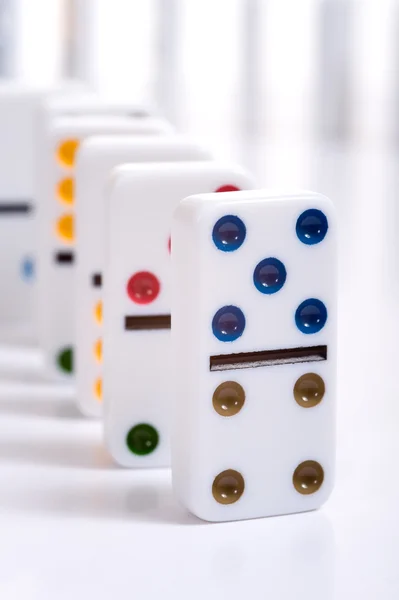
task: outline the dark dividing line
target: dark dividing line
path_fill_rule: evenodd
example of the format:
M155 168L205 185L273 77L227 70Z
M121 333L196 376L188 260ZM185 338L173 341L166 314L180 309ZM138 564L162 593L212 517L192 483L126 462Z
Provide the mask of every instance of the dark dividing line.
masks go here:
M93 287L102 287L102 277L101 273L94 273L92 277L92 283Z
M125 330L152 330L171 329L171 315L147 315L145 316L125 316Z
M0 214L7 215L18 214L22 215L23 214L27 214L33 211L33 207L32 203L28 202L0 202Z
M74 262L74 255L73 253L69 251L69 252L64 251L62 252L57 252L55 255L55 261L60 264L73 264Z
M129 112L127 116L130 117L138 119L146 119L150 117L150 114L147 112L143 110L134 110L136 111Z
M219 371L250 368L265 367L278 365L320 361L327 360L327 345L321 345L322 346L302 347L289 349L271 350L210 356L210 371Z

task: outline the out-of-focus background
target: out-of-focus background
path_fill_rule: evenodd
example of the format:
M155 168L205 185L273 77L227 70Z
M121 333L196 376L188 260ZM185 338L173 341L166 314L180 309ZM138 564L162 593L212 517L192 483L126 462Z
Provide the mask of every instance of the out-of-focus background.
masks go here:
M100 92L113 97L155 100L164 113L182 129L208 139L254 135L277 143L321 139L334 143L343 141L371 145L397 139L399 132L398 32L399 28L399 6L397 0L108 0L35 0L1 0L1 65L5 65L7 52L13 53L6 69L33 83L51 83L62 74L80 74L97 86ZM75 4L80 4L80 23L73 29Z
M276 599L337 600L398 600L399 594L397 559L399 554L398 483L399 431L397 342L399 333L399 166L399 0L80 0L85 15L74 28L73 3L62 0L0 0L0 70L6 76L17 76L33 84L50 84L61 77L80 75L110 98L150 101L181 131L208 145L218 157L237 161L255 172L261 186L309 188L328 194L337 205L339 229L339 346L337 487L329 503L318 513L232 524L206 525L182 513L172 499L169 472L127 471L113 468L102 449L100 424L81 419L71 408L71 399L58 397L55 388L0 382L0 544L0 596L6 600L52 600L138 596L147 598L236 599L251 595Z

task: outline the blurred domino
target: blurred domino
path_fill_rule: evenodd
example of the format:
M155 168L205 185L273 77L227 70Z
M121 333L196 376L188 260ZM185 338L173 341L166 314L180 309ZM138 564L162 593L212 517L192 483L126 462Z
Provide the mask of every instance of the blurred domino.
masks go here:
M173 254L172 347L175 405L172 444L172 466L174 489L181 503L198 517L210 521L225 521L308 511L320 507L330 495L334 482L336 381L336 232L334 209L329 199L311 192L271 193L263 190L230 194L193 196L184 200L176 211L172 230Z
M35 158L35 197L43 200L43 192L47 184L46 179L49 166L49 158L46 150L48 143L48 135L51 128L51 123L58 117L94 117L117 116L135 119L143 122L139 126L139 131L144 131L156 129L167 132L173 130L166 122L154 117L154 109L141 104L121 102L113 102L107 101L90 90L79 90L74 93L62 93L47 95L40 104L36 120L35 139L37 150ZM40 331L40 310L38 306L43 292L40 292L40 269L36 264L35 279L38 290L35 295L34 309L35 327L36 331ZM41 202L37 203L36 211L38 226L36 227L39 231L44 229L43 222L46 212L46 204L44 200L44 215L42 219ZM35 231L35 240L37 246L38 231Z
M171 349L170 344L170 233L172 214L181 199L192 193L253 188L252 180L242 169L211 162L184 162L134 165L121 167L115 171L108 199L108 252L104 277L104 402L105 440L110 453L119 464L131 467L156 467L170 465L169 434Z
M78 407L88 416L98 416L102 414L101 392L102 370L102 325L95 316L99 311L102 301L102 286L105 255L104 242L106 236L105 197L110 170L121 164L128 163L203 160L211 159L209 153L186 138L177 136L125 136L102 136L89 138L81 146L77 162L76 175L77 205L76 204L77 230L76 248L79 257L76 270L76 304L79 308L76 317L76 335L75 358Z
M170 132L170 126L164 121L157 119L139 119L108 115L95 116L64 116L51 119L47 126L46 145L43 149L44 155L38 158L38 167L44 171L39 180L41 184L40 198L41 204L39 249L38 312L39 342L44 354L46 376L53 377L60 375L69 378L73 370L73 349L75 321L75 290L74 286L75 238L74 211L75 191L74 181L75 157L79 146L83 140L93 135L110 134L120 134L157 135Z
M0 278L3 292L0 296L0 338L7 342L31 342L35 339L33 290L35 278L35 216L38 209L35 194L35 170L34 159L36 148L37 121L40 107L46 97L55 97L61 93L66 97L83 89L83 85L76 82L66 82L51 89L30 86L17 82L3 82L0 87Z
M109 101L105 99L93 92L84 90L74 94L62 94L52 95L46 98L41 104L42 114L43 118L53 118L59 116L123 116L141 119L152 118L156 116L154 108L138 103Z

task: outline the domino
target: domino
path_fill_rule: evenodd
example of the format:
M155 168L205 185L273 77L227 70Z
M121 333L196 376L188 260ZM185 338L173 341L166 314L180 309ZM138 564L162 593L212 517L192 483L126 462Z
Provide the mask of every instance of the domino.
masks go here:
M35 246L35 220L37 212L37 204L35 194L35 176L34 157L36 146L36 132L37 118L41 103L47 97L54 97L62 93L66 96L82 89L82 85L74 82L66 82L53 89L35 88L16 82L3 82L0 86L0 254L0 280L4 291L0 296L0 336L2 341L31 342L35 340L36 333L34 321Z
M49 158L47 154L48 137L52 121L60 117L115 117L124 117L143 122L138 125L138 133L156 130L165 133L172 133L172 128L166 121L153 116L153 110L141 104L137 104L106 101L92 92L85 91L80 93L58 94L49 95L41 102L38 110L35 137L38 148L36 159L35 178L35 195L39 198L43 196L43 190L46 186L46 178L49 165ZM41 220L39 211L39 221ZM40 211L40 204L38 210Z
M75 161L78 149L83 140L93 135L119 134L158 135L170 132L170 126L164 121L157 119L137 119L118 116L61 116L49 121L47 132L47 141L43 157L39 157L39 165L44 171L40 179L42 186L40 193L41 202L40 225L41 232L38 250L39 265L38 296L38 305L39 343L44 355L45 365L44 377L52 378L70 380L73 370L73 351L75 320L75 281L74 277L75 251L75 222L74 215L75 191L74 179L75 173Z
M172 443L172 469L175 494L184 507L200 518L209 521L226 521L309 511L320 507L330 495L334 483L336 387L336 230L334 207L328 198L312 192L275 193L262 190L218 195L213 194L192 196L182 202L175 213L172 230L173 250L172 348L174 409Z
M104 287L104 346L103 353L104 429L106 446L117 463L127 467L159 467L170 465L169 420L171 398L170 297L170 238L172 214L181 199L192 193L252 188L252 178L241 168L205 161L195 162L145 164L120 167L114 173L108 196L107 210L108 235Z
M76 268L76 304L79 308L76 314L76 335L75 356L77 401L79 409L87 416L99 417L102 413L101 391L102 375L102 326L98 318L102 304L102 290L105 255L104 248L104 241L106 237L106 189L110 171L117 166L124 163L168 162L211 159L209 152L184 137L178 136L124 136L93 136L82 144L77 161L76 178L77 201L76 210L77 225L76 238L76 249L79 257Z
M95 93L91 91L84 90L79 93L69 94L59 94L46 97L41 104L41 114L43 119L53 118L59 116L123 116L138 119L156 118L155 109L139 103L112 101L107 100Z

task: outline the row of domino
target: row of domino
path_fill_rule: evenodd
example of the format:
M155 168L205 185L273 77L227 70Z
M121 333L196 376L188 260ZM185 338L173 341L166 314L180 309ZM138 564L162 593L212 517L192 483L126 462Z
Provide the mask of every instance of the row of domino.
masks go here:
M109 105L78 93L41 101L37 128L36 197L38 204L38 338L46 360L46 377L68 379L76 371L76 400L83 415L104 418L105 445L117 463L126 467L159 467L171 464L176 495L191 512L208 521L230 520L310 510L321 506L331 492L334 477L336 237L333 207L328 199L310 192L276 193L256 190L251 176L239 167L214 161L208 152L194 142L175 134L169 124L140 107Z

